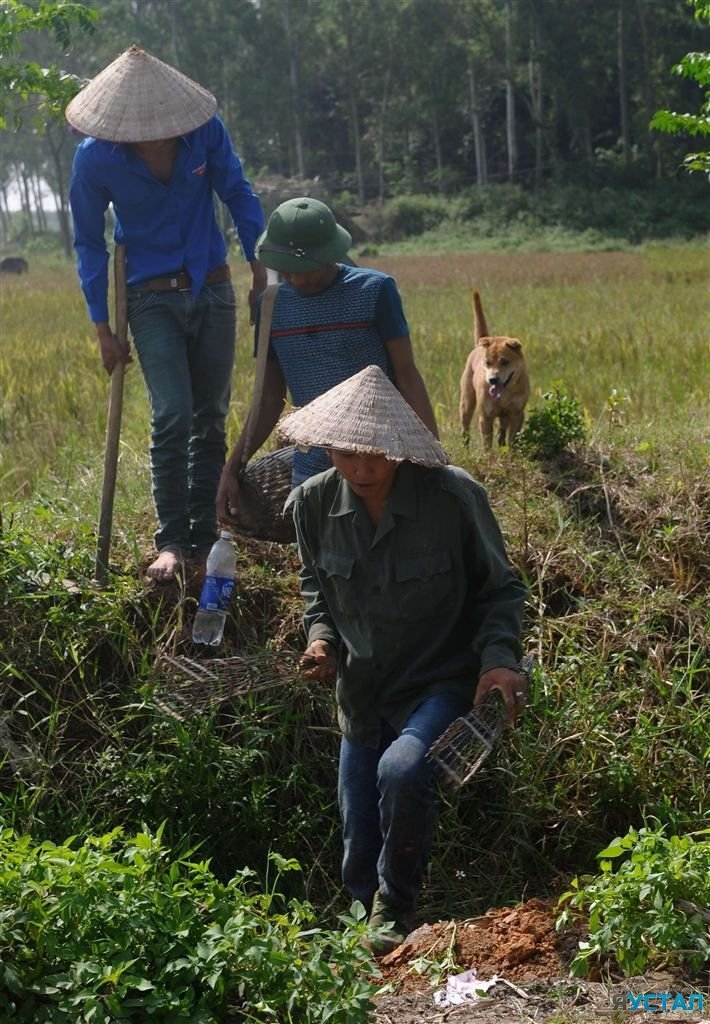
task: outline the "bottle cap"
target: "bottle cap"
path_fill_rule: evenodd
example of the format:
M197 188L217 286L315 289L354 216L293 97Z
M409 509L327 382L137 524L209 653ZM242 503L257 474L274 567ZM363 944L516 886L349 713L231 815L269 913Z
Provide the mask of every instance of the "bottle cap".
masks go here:
M224 529L220 530L220 539L230 540L232 539L232 535L231 531Z

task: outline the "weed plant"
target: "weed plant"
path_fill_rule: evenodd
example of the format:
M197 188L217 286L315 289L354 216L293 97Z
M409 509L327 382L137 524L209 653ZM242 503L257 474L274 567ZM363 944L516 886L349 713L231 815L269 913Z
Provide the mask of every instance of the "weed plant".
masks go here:
M621 252L380 255L371 262L395 275L403 294L414 347L450 455L486 485L515 567L530 588L524 642L537 661L527 712L470 786L457 793L443 792L439 830L422 900L422 916L478 914L493 905L565 889L569 876L594 871L599 848L654 819L680 837L707 824L710 677L706 590L710 575L706 397L710 388L703 309L708 275L707 253L698 245ZM339 884L340 836L335 796L338 744L332 693L294 678L290 686L223 702L207 713L175 712L154 700L159 652L210 658L189 640L200 581L158 589L144 580L154 527L147 456L149 412L137 366L127 371L109 586L99 591L92 581L108 388L71 268L52 266L37 287L35 273L2 283L0 522L0 812L13 831L62 845L68 837L159 829L177 858L195 850L222 886L247 867L265 881L272 851L303 866L283 878L286 897L311 900L323 921L335 921L345 902ZM472 341L471 288L479 288L491 329L522 338L531 371L531 418L559 380L582 413L586 436L543 458L461 443L457 419L458 383ZM240 539L237 586L221 653L289 658L302 647L296 552ZM249 409L253 376L250 331L242 316L228 432L235 438ZM243 308L249 277L234 261Z
M591 965L612 953L626 976L639 976L657 965L686 965L698 972L710 961L710 937L707 932L710 910L710 828L697 835L665 836L663 825L630 830L625 836L617 838L598 854L600 873L596 876L572 879L572 888L560 897L561 913L557 923L560 928L581 916L588 922L589 940L582 942L571 966L573 976L587 976Z

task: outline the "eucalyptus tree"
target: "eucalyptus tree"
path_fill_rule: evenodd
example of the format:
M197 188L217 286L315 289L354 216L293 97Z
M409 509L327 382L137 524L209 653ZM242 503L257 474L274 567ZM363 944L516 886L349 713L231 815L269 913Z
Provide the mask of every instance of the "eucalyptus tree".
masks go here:
M67 256L71 256L71 243L65 184L67 173L64 157L69 149L66 133L56 132L57 123L61 121L66 104L80 87L80 80L68 70L65 60L76 33L93 33L96 14L83 5L65 0L42 0L38 7L15 0L2 0L0 23L0 129L8 130L10 119L13 130L42 139L51 160L49 170L42 166L42 146L23 146L23 159L16 164L16 176L31 229L33 224L31 211L33 207L42 218L42 199L29 199L30 183L44 177L53 185L64 251ZM57 50L63 56L60 65Z

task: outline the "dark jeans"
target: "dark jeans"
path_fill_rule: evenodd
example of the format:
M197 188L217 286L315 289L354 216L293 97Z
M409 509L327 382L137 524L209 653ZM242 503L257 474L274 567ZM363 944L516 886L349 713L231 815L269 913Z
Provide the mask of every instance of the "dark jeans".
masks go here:
M167 548L187 554L208 549L217 535L215 500L226 451L225 423L229 405L235 351L236 301L230 281L205 287L195 299L189 291L169 292L130 290L128 298L129 324L151 404L151 436L150 453L153 496L159 522L154 542L159 551Z
M374 894L378 889L388 904L404 913L413 911L430 853L436 817L436 805L432 769L425 757L430 746L452 721L470 710L471 703L446 692L425 699L413 713L399 736L383 721L379 748L369 748L343 738L341 743L338 794L344 834L343 883L354 899L360 900L369 912Z

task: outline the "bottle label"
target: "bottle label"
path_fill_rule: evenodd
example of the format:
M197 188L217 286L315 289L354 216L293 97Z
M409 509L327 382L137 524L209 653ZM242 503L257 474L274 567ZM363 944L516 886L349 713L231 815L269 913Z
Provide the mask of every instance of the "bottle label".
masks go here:
M227 611L234 584L234 577L225 578L212 575L207 575L204 582L198 608L213 611Z

